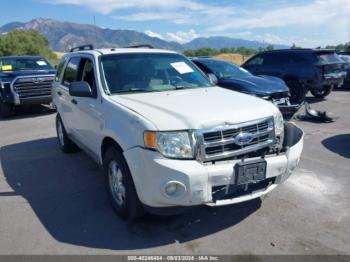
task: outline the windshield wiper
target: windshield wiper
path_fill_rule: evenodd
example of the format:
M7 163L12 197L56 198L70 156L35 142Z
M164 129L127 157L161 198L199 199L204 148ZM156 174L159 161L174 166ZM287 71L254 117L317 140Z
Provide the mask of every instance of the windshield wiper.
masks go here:
M119 90L116 92L114 93L125 93L140 92L155 92L156 90L145 89L139 88L129 88L131 89Z

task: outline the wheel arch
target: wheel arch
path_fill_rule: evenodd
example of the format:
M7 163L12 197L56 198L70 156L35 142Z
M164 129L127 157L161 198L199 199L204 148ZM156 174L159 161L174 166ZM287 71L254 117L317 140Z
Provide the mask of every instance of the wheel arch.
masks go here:
M123 148L120 145L114 138L107 136L102 141L101 146L101 150L100 154L101 158L101 163L103 163L104 156L106 152L107 149L111 146L113 146L122 153L124 152Z
M297 76L293 75L285 75L283 78L284 81L296 80L296 81L300 82L299 78Z

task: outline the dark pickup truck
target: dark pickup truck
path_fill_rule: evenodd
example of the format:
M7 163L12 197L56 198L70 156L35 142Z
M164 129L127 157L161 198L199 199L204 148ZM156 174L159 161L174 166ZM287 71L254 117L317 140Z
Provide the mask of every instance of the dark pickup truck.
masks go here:
M284 50L278 50L263 52L253 56L241 66L256 75L269 75L278 77L284 80L290 89L292 102L300 102L304 100L307 93L309 90L315 97L322 98L330 94L334 87L341 86L346 76L346 71L345 69L346 63L340 59L334 50L326 49L286 49Z
M14 112L15 107L23 105L46 104L50 104L52 100L51 95L51 86L57 71L42 57L38 56L12 56L10 57L0 57L0 117L10 117Z

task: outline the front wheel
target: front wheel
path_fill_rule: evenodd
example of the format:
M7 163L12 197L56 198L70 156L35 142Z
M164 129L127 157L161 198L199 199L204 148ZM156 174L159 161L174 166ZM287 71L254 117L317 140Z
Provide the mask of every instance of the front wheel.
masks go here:
M290 101L293 103L302 103L305 99L306 95L308 91L306 87L300 83L301 82L296 79L287 79L285 81L289 89L291 94Z
M136 191L132 177L126 162L123 156L119 150L114 147L110 147L106 152L104 158L104 169L108 194L112 205L116 213L121 217L128 220L135 220L143 215L143 208Z
M333 86L326 86L321 89L319 90L312 90L310 91L314 97L319 98L323 98L329 95L332 91L333 90Z

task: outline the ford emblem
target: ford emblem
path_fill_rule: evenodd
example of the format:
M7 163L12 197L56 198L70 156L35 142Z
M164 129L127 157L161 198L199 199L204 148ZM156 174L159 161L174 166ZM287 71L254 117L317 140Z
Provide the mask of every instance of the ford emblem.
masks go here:
M250 133L241 132L235 137L234 138L234 143L241 146L248 144L256 137L254 135Z

